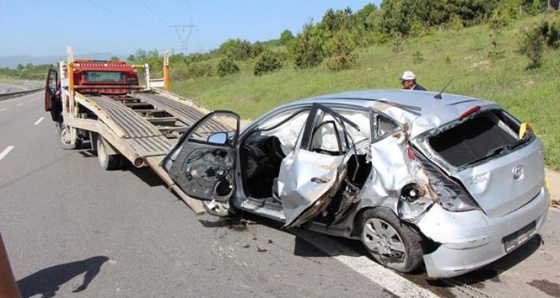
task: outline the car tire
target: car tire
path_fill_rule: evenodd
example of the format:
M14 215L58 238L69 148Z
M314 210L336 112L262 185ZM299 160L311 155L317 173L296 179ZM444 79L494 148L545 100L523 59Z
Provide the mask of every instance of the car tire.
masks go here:
M79 138L75 139L73 145L69 138L70 133L70 128L65 125L63 121L58 121L56 124L56 135L59 141L60 146L65 150L72 150L76 149L80 147L82 142Z
M112 170L116 170L120 168L122 164L121 160L122 158L120 154L109 154L108 149L107 151L107 146L110 146L106 142L101 136L97 136L96 145L96 150L98 158L99 163L102 169L109 171Z
M400 221L394 213L389 208L376 208L374 209L369 209L362 213L360 217L361 229L361 239L366 249L373 259L384 266L400 272L406 273L414 271L421 265L423 254L421 243L422 239L418 232L408 225Z

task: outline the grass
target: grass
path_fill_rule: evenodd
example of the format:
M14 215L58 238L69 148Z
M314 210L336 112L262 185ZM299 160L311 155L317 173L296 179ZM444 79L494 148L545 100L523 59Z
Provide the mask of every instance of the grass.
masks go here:
M358 65L347 71L332 72L323 65L313 69L297 70L289 65L274 73L258 77L252 75L252 63L242 63L240 73L223 77L208 77L171 83L171 88L173 92L192 99L212 110L217 109L233 110L246 119L253 119L274 107L289 101L310 96L346 90L369 89L397 89L401 86L397 79L405 69L416 72L419 83L430 90L441 90L450 79L453 80L445 92L467 95L495 101L523 121L531 123L544 143L546 165L560 171L560 51L545 50L542 67L527 71L528 59L516 53L518 36L523 29L552 16L544 15L520 20L504 29L498 38L498 50L504 51L504 58L492 62L488 57L490 46L490 32L488 26L480 26L459 30L438 31L428 36L403 41L404 51L397 53L392 52L390 43L358 50ZM423 62L415 64L413 55L416 51L422 54Z

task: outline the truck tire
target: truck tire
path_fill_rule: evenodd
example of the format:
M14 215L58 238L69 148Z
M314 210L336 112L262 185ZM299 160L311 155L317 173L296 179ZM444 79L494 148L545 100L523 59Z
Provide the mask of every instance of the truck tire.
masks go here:
M111 170L116 170L120 168L122 164L121 160L122 156L119 154L109 154L107 146L110 146L102 137L98 135L96 139L96 150L99 162L101 168L108 171Z
M59 143L63 150L72 150L76 149L80 147L82 142L81 139L77 138L74 141L74 143L71 142L70 137L71 133L70 128L65 125L63 121L58 121L56 125L56 135L59 140Z

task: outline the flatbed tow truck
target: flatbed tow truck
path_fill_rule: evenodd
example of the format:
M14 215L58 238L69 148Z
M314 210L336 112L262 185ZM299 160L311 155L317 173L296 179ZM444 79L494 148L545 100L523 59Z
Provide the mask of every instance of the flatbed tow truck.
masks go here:
M192 199L179 188L159 165L164 156L190 126L209 112L191 100L180 97L169 92L169 63L167 52L163 56L163 80L151 80L149 65L131 65L122 61L74 60L72 48L68 47L67 60L59 62L58 70L50 69L47 78L45 92L45 111L50 112L52 120L56 123L56 131L63 149L71 150L79 148L84 141L89 141L93 152L97 154L100 166L106 170L114 170L122 168L128 161L137 168L150 167L168 186L180 198L197 214L203 213L205 209L200 201ZM215 121L207 124L209 130L230 131L227 125ZM138 70L144 73L144 78L140 77ZM153 88L163 86L163 90Z

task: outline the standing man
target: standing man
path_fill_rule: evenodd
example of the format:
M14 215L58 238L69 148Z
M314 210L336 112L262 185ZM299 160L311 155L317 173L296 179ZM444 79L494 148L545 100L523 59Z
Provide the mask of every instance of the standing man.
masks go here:
M420 85L416 83L416 78L415 74L411 71L405 71L401 77L400 80L403 87L403 89L413 90L426 91L426 89Z

